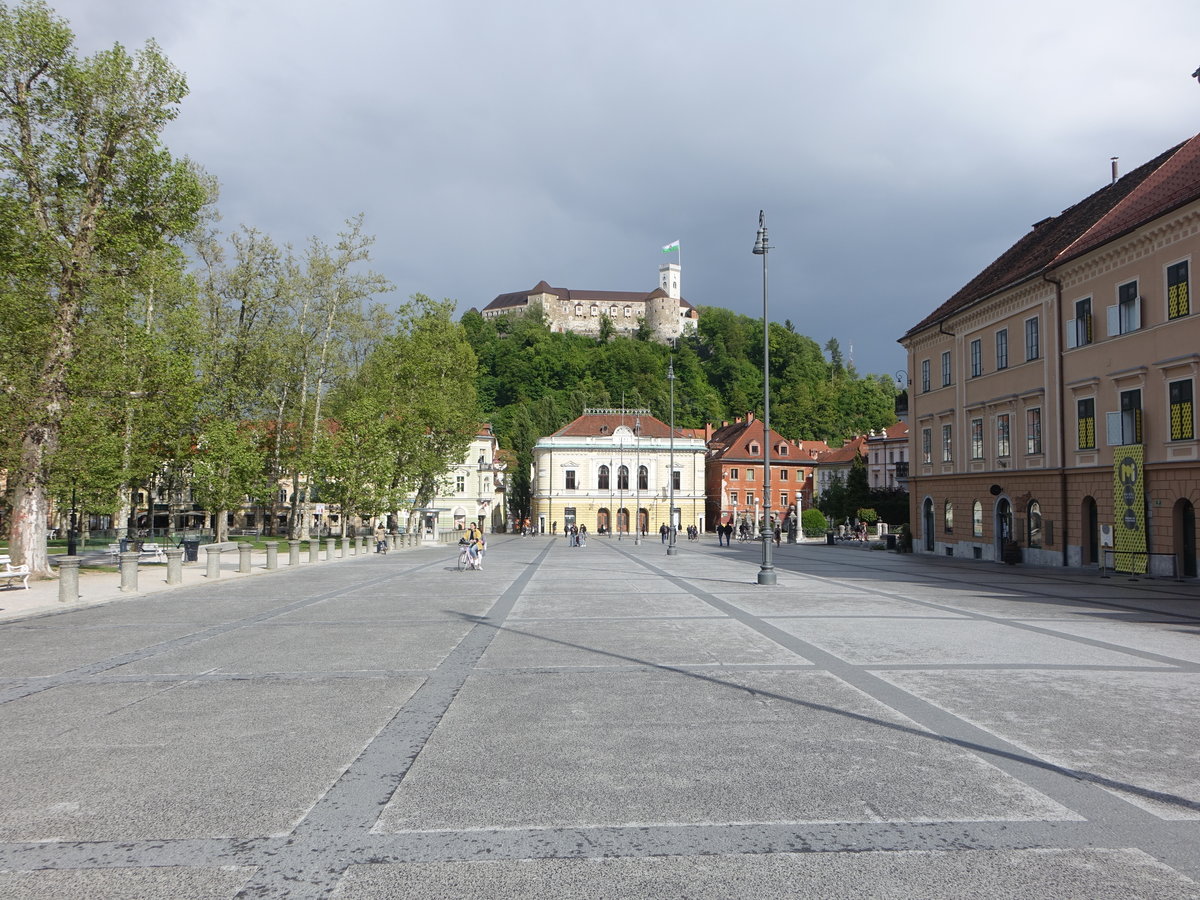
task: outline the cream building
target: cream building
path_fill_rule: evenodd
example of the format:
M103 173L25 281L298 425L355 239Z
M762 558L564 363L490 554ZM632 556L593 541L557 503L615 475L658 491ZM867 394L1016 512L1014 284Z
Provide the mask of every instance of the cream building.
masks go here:
M1200 136L1172 148L1059 214L1035 223L1031 231L901 339L909 354L912 438L909 487L918 552L1063 566L1105 565L1123 571L1194 577L1197 573L1196 503L1200 501L1200 455L1195 426L1194 396L1200 373L1200 318L1190 298L1191 257L1200 252Z
M409 528L420 528L424 533L435 535L440 531L465 529L468 524L476 524L485 532L506 531L506 496L505 465L500 458L498 443L490 424L484 424L473 438L461 461L451 467L439 482L437 493L424 508L415 508L415 499L409 503Z
M645 410L587 409L584 414L553 434L538 440L533 451L533 516L539 531L560 533L570 525L585 526L591 534L632 535L637 522L648 537L656 536L661 525L669 521L672 476L674 481L674 523L681 531L692 524L704 530L705 501L704 482L705 440L677 427L672 441L670 427Z

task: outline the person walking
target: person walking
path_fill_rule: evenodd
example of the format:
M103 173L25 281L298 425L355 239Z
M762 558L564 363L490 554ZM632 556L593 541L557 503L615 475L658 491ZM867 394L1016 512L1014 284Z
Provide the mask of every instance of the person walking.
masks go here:
M669 533L669 529L666 523L663 523L660 527L660 534L662 544L667 544L667 538Z

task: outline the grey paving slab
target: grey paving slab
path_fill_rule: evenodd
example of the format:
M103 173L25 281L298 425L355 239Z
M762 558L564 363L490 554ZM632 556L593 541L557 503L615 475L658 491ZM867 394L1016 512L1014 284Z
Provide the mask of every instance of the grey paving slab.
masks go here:
M524 594L514 609L511 617L520 619L535 618L591 618L600 617L621 618L626 617L643 618L681 616L713 616L713 611L710 606L681 590L659 591L654 593L631 590L622 592L610 591L582 593L568 592L560 590L554 593Z
M102 869L30 872L0 872L0 896L25 900L176 900L227 900L235 895L250 873L250 869L234 868L194 868L174 866L157 868Z
M382 671L401 669L427 669L435 667L462 638L471 625L462 619L441 622L353 624L319 624L281 621L282 616L267 623L247 626L232 634L190 644L111 669L112 674L120 676L159 674L196 674L218 672L243 673Z
M911 724L824 673L740 673L696 675L651 673L473 676L381 817L378 829L518 827L532 825L634 825L706 822L771 822L1071 818L1071 813L971 755L894 724Z
M481 661L480 668L510 668L516 666L593 666L730 664L804 664L806 660L755 633L741 624L727 620L708 618L702 619L589 621L580 623L539 620L517 622L497 635Z
M199 628L195 623L145 624L134 627L120 624L110 625L101 623L75 628L62 628L59 623L47 625L46 620L37 619L1 624L0 629L0 677L37 677L50 675L193 633Z
M334 895L337 900L390 900L452 897L461 900L524 900L545 897L567 900L618 897L624 900L764 898L781 897L832 900L913 900L1028 900L1032 898L1155 898L1159 900L1195 900L1198 886L1135 850L952 853L766 854L747 856L678 856L638 859L519 860L514 861L363 866L351 867Z
M1115 650L1108 650L1050 635L1015 630L994 622L947 619L852 621L841 619L781 619L773 620L778 627L856 665L897 663L931 665L976 662L1001 664L1154 665L1143 658Z
M62 687L4 705L0 725L5 731L6 758L0 770L0 841L47 841L157 839L223 836L247 837L287 832L307 812L421 683L419 678L273 682L231 681L167 685L148 690L142 684Z
M1047 760L1099 779L1127 800L1167 820L1200 820L1200 731L1200 672L1096 672L1092 673L1009 671L1000 678L989 672L885 672L885 678Z

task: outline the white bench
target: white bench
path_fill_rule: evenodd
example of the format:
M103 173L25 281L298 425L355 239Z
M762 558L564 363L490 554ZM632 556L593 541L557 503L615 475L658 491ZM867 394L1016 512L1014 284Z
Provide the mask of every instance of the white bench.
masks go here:
M11 587L15 581L20 581L25 589L29 590L28 580L31 573L28 565L13 566L11 563L11 557L7 555L0 555L0 561L4 566L4 571L0 573L0 579L6 583L6 587Z
M146 542L142 544L139 557L139 563L149 561L163 563L167 561L163 550L158 543ZM119 562L120 548L120 543L110 543L107 549L107 553L112 556L114 564Z

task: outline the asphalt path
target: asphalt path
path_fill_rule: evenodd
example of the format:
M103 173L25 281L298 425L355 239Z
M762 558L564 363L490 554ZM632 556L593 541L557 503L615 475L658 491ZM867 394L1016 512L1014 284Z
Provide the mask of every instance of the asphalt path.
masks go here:
M425 548L325 562L135 594L92 591L98 602L37 610L0 624L0 896L7 898L842 898L1200 898L1200 589L1193 583L997 565L810 543L775 550L777 586L757 586L761 547L684 541L670 557L660 543L595 538L575 549L563 539L493 537L483 571L457 571L454 549Z

